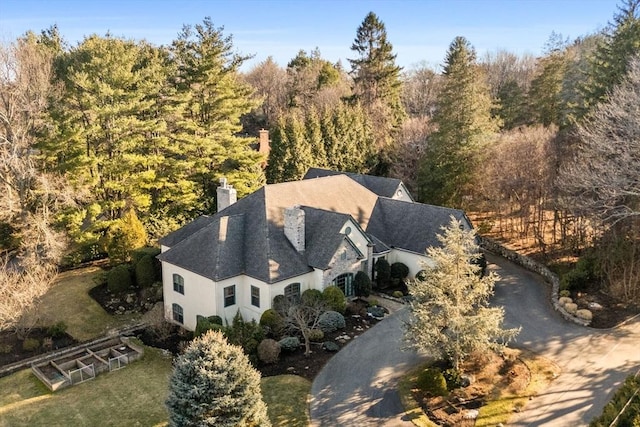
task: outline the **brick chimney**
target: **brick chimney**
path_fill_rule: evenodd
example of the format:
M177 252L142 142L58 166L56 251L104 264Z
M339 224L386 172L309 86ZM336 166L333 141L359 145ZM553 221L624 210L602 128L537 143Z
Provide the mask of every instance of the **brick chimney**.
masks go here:
M237 193L235 189L231 185L227 183L227 179L223 177L219 180L220 184L217 190L217 211L219 212L233 204L237 201Z
M305 250L305 213L300 206L293 206L295 207L285 208L284 213L284 231L285 235L297 251L301 252Z

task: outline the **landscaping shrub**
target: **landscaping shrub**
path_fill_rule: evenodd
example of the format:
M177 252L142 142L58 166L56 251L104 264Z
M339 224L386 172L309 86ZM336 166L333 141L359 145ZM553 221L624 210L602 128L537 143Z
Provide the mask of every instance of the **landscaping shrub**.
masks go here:
M560 291L559 294L560 297L570 297L570 291L565 289L564 289Z
M573 269L566 273L561 278L560 285L561 289L565 289L571 291L578 291L583 289L592 281L597 278L597 261L594 255L588 253L581 257L578 261Z
M122 264L113 268L108 272L107 277L107 286L109 290L114 293L120 293L124 292L129 289L132 283L131 276L128 265Z
M279 343L272 339L267 338L261 341L257 349L258 357L261 362L269 364L277 362L281 351L281 347Z
M397 279L402 280L408 277L409 273L409 267L403 263L399 262L394 262L390 267L390 277L393 279Z
M336 286L328 286L323 292L323 298L327 305L330 310L339 312L344 314L346 306L346 302L344 293Z
M225 330L221 323L215 323L211 321L209 317L206 317L198 315L197 320L196 327L194 333L194 337L198 337L210 330L216 330L220 331ZM217 317L219 316L214 316Z
M419 281L423 281L427 279L428 275L427 271L423 269L424 270L417 271L419 272L415 275L415 279Z
M358 271L355 276L353 283L354 287L355 295L361 297L367 297L370 295L372 288L372 284L370 279L368 275L363 271Z
M22 347L24 351L33 351L37 350L40 346L40 342L38 339L32 338L27 338L22 342Z
M155 259L155 257L161 253L160 248L154 247L146 246L135 249L131 251L131 260L134 265L138 263L142 258L146 256L150 256L151 258Z
M149 255L144 255L135 265L135 272L136 282L139 287L144 288L150 287L159 279L158 271L156 268L154 259Z
M321 331L325 333L330 333L335 331L339 329L344 329L346 326L346 322L344 317L341 313L334 311L327 311L320 315L318 322L318 326Z
M279 341L278 342L282 350L289 351L291 352L297 350L300 346L301 345L300 341L298 337L292 337L288 336L283 338Z
M462 380L461 372L453 368L449 368L442 372L443 377L445 378L447 390L451 391L462 386L463 381Z
M636 378L632 375L625 380L622 386L618 389L609 403L605 406L601 415L593 420L589 425L591 427L610 427L615 418L619 417L616 424L618 426L636 426L640 425L640 393L637 392L640 387L640 377ZM630 404L623 412L622 410L629 400L632 399Z
M267 333L274 337L279 337L282 332L284 328L284 319L276 310L272 309L267 309L262 315L260 319L260 325L265 328Z
M385 307L377 306L372 306L374 307L369 307L367 308L367 312L376 318L383 318L386 312L387 311L383 308Z
M402 291L394 291L392 294L393 297L398 298L402 298L404 295Z
M382 258L377 260L375 264L376 278L376 283L377 287L381 289L385 289L389 285L389 281L391 277L391 272L389 262Z
M283 315L286 308L288 304L288 302L285 296L283 295L276 295L273 299L273 301L272 306L275 311L280 314Z
M416 383L416 385L420 390L433 396L445 396L448 394L447 383L443 374L438 368L427 368L419 374Z
M59 338L65 335L67 328L66 322L60 321L55 324L49 327L47 331L47 333L50 337L55 338Z
M257 323L253 319L249 322L244 321L239 311L238 311L234 317L231 325L225 328L225 335L229 343L235 345L242 347L244 351L253 362L257 355L257 346L265 337L264 329Z
M313 305L319 301L322 300L322 293L320 290L316 289L308 289L303 292L301 296L301 303L305 305Z
M308 334L309 340L309 341L314 342L319 342L323 340L325 335L323 331L320 329L311 329Z
M223 321L221 317L217 315L211 315L213 316L209 316L208 319L211 323L219 325L223 325Z
M375 306L379 305L379 301L377 299L373 298L372 298L368 300L368 305L371 306Z
M332 341L325 341L322 346L322 348L326 351L331 352L335 352L339 351L340 348L338 344Z

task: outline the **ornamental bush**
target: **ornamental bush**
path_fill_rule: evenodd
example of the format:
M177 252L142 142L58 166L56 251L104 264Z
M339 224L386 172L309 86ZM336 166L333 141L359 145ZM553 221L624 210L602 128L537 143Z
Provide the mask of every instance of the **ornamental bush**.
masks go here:
M319 342L323 341L324 337L324 332L320 329L310 329L308 333L309 341L314 342Z
M221 427L244 426L270 426L265 405L263 401L260 386L260 374L251 364L241 348L229 344L220 331L209 331L204 335L193 340L181 355L176 359L169 384L169 391L166 403L169 414L169 426L214 426Z
M269 334L273 337L278 337L281 335L284 328L284 319L276 310L272 309L267 309L262 315L259 323L266 331Z
M107 274L107 286L109 291L115 293L121 293L127 291L132 284L131 276L129 266L124 264L121 264L111 269Z
M376 278L376 284L378 288L383 289L388 287L391 276L391 272L389 262L382 258L377 260L375 264Z
M370 295L372 288L372 284L370 279L368 275L363 271L358 271L355 276L353 283L354 287L355 295L361 297L367 297Z
M316 304L318 301L322 300L322 293L320 290L316 289L308 289L303 292L301 296L301 303L304 305L308 305L312 306Z
M409 267L403 263L399 262L394 262L390 267L390 277L393 279L398 279L402 280L409 276Z
M298 337L293 337L289 336L281 339L278 343L279 343L282 350L289 351L293 351L297 350L300 346L301 345L300 341Z
M281 347L279 343L272 339L267 338L261 341L257 348L258 356L259 360L264 363L269 364L277 362L281 351Z
M341 313L334 311L327 311L320 315L318 322L318 326L320 330L325 333L330 333L335 331L339 329L344 329L346 326L346 322L344 317Z
M346 301L344 293L336 286L330 286L325 288L323 292L323 298L329 310L336 311L340 313L344 313L346 306Z
M448 394L447 385L445 378L441 371L436 368L427 368L419 374L416 383L417 387L421 390L433 396L445 396Z
M144 255L135 265L135 272L136 282L139 287L144 288L151 287L159 278L156 268L154 260L150 255Z

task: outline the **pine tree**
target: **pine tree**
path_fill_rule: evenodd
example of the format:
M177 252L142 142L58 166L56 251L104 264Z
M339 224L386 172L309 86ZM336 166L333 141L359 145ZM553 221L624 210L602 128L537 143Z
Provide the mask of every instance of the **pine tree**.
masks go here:
M184 353L177 358L169 384L169 392L166 403L169 413L169 425L174 426L214 426L218 427L255 426L270 426L260 388L260 374L250 363L240 347L228 344L221 332L212 330L193 340Z
M448 360L455 370L459 370L460 364L466 356L475 351L486 351L499 348L517 335L520 329L501 329L505 311L501 308L490 308L488 300L493 293L494 285L498 278L494 273L481 277L480 272L481 268L477 262L481 256L479 248L475 242L475 231L465 230L461 222L451 216L451 221L438 238L443 246L427 248L427 255L434 264L423 263L424 274L409 285L409 291L413 298L410 305L410 318L405 325L404 339L411 347Z
M311 108L308 112L305 119L305 135L311 150L311 156L313 160L313 166L323 168L327 166L327 157L324 142L322 138L322 131L320 118L315 108Z
M488 87L481 68L476 63L475 50L464 37L457 37L450 45L444 69L444 82L438 98L438 106L433 119L438 127L429 140L427 150L419 172L419 196L422 201L435 204L460 207L464 196L468 193L474 171L479 161L482 150L491 140L492 136L498 131L499 122L491 116L492 103Z
M232 36L224 36L221 28L215 28L210 18L205 18L202 24L193 26L186 25L171 47L177 73L173 79L174 93L172 101L176 112L169 122L167 130L170 134L176 151L189 160L191 176L202 204L199 209L206 212L213 210L218 177L224 175L237 190L239 198L252 192L265 182L261 166L261 155L250 147L252 139L237 136L241 129L240 117L257 105L251 98L252 87L242 82L237 70L248 57L233 53Z
M629 61L640 49L640 0L623 0L618 12L614 17L614 22L609 25L609 29L605 33L605 39L596 50L586 81L582 88L584 103L580 117L584 116L596 103L603 101L612 88L619 83L627 73Z

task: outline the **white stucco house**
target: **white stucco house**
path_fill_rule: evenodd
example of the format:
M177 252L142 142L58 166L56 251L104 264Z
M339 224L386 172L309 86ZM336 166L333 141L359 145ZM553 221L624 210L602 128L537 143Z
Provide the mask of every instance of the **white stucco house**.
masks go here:
M164 303L168 319L190 330L195 330L197 316L217 315L230 321L239 309L245 320L259 319L263 312L270 308L274 297L281 294L287 296L298 295L308 289L322 290L328 286L339 286L348 297L353 294L352 279L360 269L372 276L376 259L385 258L389 263L402 262L408 266L412 276L420 270L422 261L428 261L425 255L426 247L439 245L436 236L453 216L470 229L471 225L464 212L415 202L402 182L396 179L315 169L311 169L301 181L267 185L238 201L235 190L222 179L217 195L218 211L215 215L200 217L160 240L162 253L158 257L162 264Z

